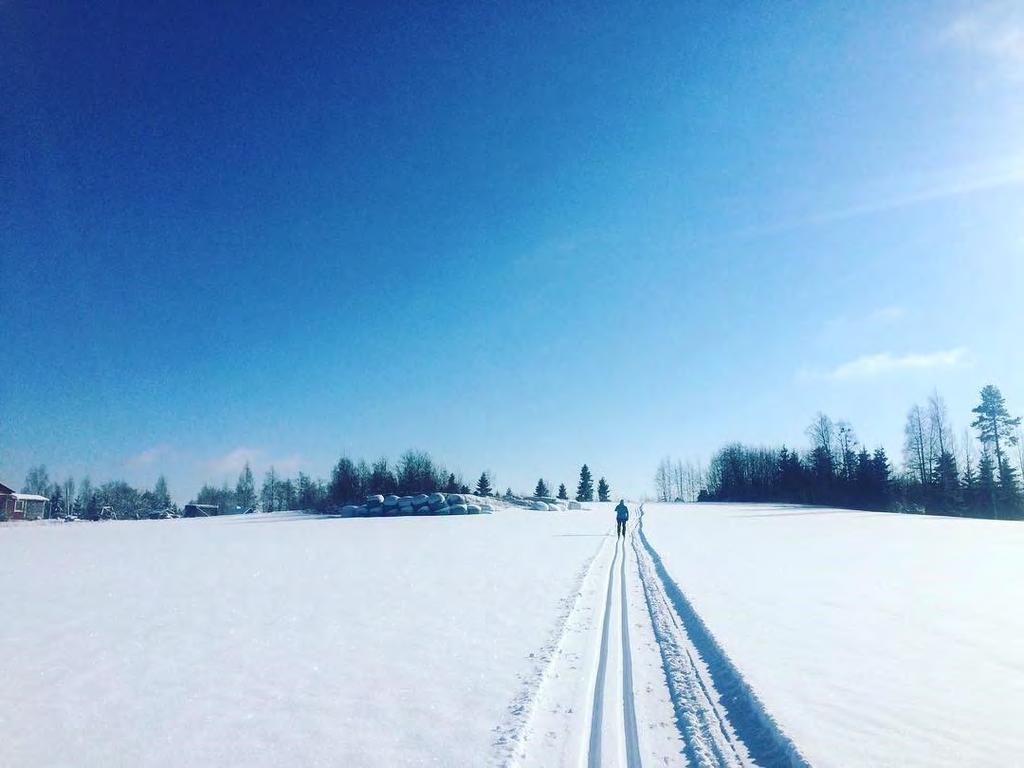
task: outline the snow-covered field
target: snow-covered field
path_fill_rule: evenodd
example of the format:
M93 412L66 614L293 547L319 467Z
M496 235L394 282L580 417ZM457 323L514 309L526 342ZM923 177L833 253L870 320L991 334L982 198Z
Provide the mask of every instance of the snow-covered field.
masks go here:
M1024 762L1024 523L786 507L716 505L647 505L644 530L668 572L768 710L815 766L1010 766Z
M1024 525L761 505L647 505L641 528L634 518L626 541L614 538L610 504L585 512L534 512L509 508L488 516L343 519L280 514L208 519L86 524L4 524L0 532L0 766L214 765L475 766L1013 765L1024 752L1024 616Z
M583 571L611 526L605 516L509 512L487 516L374 519L339 519L279 514L187 520L0 526L0 766L332 766L479 765L497 761L502 751L495 745L516 722L509 709L528 689Z

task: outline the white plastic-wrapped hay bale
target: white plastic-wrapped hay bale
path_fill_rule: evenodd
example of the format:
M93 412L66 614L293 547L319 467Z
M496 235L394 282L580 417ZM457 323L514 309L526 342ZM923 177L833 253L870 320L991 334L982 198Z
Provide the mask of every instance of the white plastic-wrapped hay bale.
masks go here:
M466 504L467 514L481 514L481 506L474 504Z
M446 494L440 492L436 492L431 494L427 497L427 503L432 506L439 504L446 503Z
M352 517L356 516L359 508L355 505L346 505L342 507L340 514L346 517Z
M447 515L451 514L451 508L446 504L436 508L432 506L430 508L430 515Z
M427 505L428 506L423 506L416 509L415 514L422 516L428 516L432 514L431 508Z
M455 504L449 506L449 514L454 515L463 515L468 514L467 505L463 504Z
M568 501L568 510L582 510L582 504L577 501Z
M480 509L481 513L486 514L490 514L493 510L493 506L489 504L481 504Z
M545 502L539 501L530 501L530 509L537 511L548 511L548 506Z
M391 494L385 497L382 504L386 507L394 507L398 506L399 500L399 496Z
M467 502L464 496L460 494L447 494L447 501L449 506L458 505L463 505Z
M428 495L424 494L417 494L411 498L412 504L416 509L429 505L429 499Z

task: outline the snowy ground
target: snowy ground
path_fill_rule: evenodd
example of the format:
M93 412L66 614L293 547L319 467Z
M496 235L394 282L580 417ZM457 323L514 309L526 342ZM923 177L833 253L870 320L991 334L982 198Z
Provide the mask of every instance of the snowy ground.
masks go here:
M624 541L615 540L610 505L593 505L593 512L503 511L480 517L339 519L280 514L225 518L89 524L0 524L0 764L5 766L212 765L481 766L1011 765L1024 751L1024 609L1016 593L1024 575L1024 528L1016 524L762 506L650 505Z
M611 526L605 516L509 512L487 516L374 519L337 519L277 514L192 520L0 526L0 754L1 766L344 765L348 766L475 765L498 759L498 743L516 723L510 709L544 667L539 656L551 641L586 566Z
M795 741L804 757L815 766L1005 766L1021 764L1024 744L1024 527L1019 523L786 507L713 505L648 505L644 530L668 572L777 723Z

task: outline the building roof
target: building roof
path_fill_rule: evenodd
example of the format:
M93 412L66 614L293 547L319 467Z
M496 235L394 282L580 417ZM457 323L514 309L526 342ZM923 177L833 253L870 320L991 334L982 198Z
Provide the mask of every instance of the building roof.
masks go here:
M34 494L18 493L14 493L10 495L13 495L16 500L33 501L49 501L49 498L44 496Z
M0 482L0 495L10 495L15 493L12 489L5 485Z

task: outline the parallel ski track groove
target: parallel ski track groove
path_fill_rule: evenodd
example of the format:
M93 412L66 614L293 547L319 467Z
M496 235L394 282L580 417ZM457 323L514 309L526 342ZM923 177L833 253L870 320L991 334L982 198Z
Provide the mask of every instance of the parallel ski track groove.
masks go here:
M623 707L627 764L627 768L641 768L642 763L639 749L633 685L632 662L629 631L627 590L626 585L626 556L625 537L623 537L622 549L623 555L620 566L621 584L621 623L622 645L623 687Z
M651 621L666 671L666 677L677 713L678 723L685 742L688 760L696 766L739 766L744 762L716 702L716 693L710 690L698 672L697 662L687 645L670 637L660 625L659 615L668 616L678 637L689 638L685 628L681 625L672 610L663 610L660 614L655 608L656 603L662 604L666 609L670 607L663 585L657 577L652 580L640 566L641 553L638 548L636 530L642 528L643 510L641 506L640 520L634 530L632 544L637 558ZM683 657L693 682L688 686L690 690L682 689L671 673L673 654ZM718 731L717 739L712 731Z
M606 674L611 605L613 592L615 565L620 555L617 541L615 553L610 567L603 622L602 638L594 694L590 731L588 755L588 768L601 768L601 737L605 688L604 682Z
M662 657L671 698L677 711L677 721L686 746L685 753L694 766L758 765L797 768L809 768L808 762L765 709L670 575L643 531L643 508L641 504L638 524L634 528L632 544L637 559L652 624ZM690 674L682 681L672 674L673 656L688 661ZM670 617L671 625L665 626L654 606L660 603L665 609L659 613ZM724 739L701 739L702 733L710 736L717 730ZM707 669L708 681L700 670ZM694 658L691 645L699 658Z

